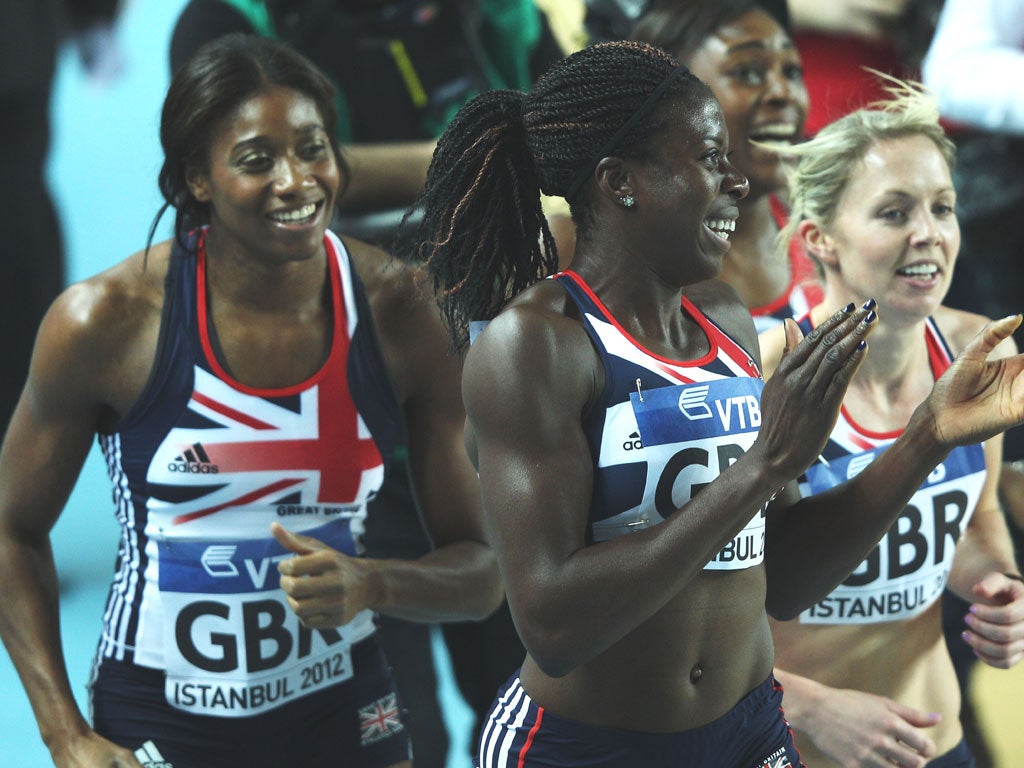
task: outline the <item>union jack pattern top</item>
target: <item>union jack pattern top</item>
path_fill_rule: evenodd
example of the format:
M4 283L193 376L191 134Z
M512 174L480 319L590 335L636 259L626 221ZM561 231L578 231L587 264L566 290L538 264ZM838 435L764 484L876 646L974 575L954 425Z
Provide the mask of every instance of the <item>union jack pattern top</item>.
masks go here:
M112 483L121 539L115 573L108 598L98 656L166 670L174 659L206 659L223 672L229 655L181 630L182 613L202 599L224 615L208 616L222 637L235 632L239 668L288 668L282 657L317 653L308 635L268 601L283 604L275 564L287 555L268 533L271 520L314 536L351 555L359 554L367 502L377 493L400 428L400 411L378 343L365 292L342 242L330 231L325 236L333 319L331 348L324 366L306 381L279 389L258 389L236 381L218 358L206 303L206 262L202 231L192 234L188 252L176 244L170 262L156 363L146 390L115 433L99 438ZM372 617L362 615L326 640L352 642L373 632ZM275 616L275 656L267 655L267 616ZM243 637L255 620L257 640Z
M986 475L984 450L980 444L955 447L931 473L866 560L825 599L808 608L799 619L806 624L866 624L908 619L923 613L940 598L948 580L958 540L966 528L981 494ZM901 435L902 429L880 432L864 428L844 405L822 454L800 481L803 496L819 493L856 476ZM938 379L955 358L933 318L925 319L924 339L933 378ZM808 316L797 322L806 335L813 327Z
M595 464L590 511L589 541L601 541L657 524L680 507L747 449L756 437L759 417L760 372L750 355L684 296L681 306L706 335L711 349L702 358L688 361L671 360L645 349L625 331L579 274L568 270L553 276L580 308L584 325L604 365L605 385L598 401L584 417L583 425ZM735 542L744 556L716 558L707 568L736 569L758 564L763 556L763 523L758 510L750 510L756 532L747 531L742 542Z

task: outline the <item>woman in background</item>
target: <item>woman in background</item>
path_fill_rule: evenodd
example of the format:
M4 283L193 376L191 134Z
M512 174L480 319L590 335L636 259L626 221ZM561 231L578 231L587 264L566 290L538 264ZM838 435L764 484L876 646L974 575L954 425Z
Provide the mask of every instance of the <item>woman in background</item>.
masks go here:
M763 143L790 144L803 140L808 103L800 56L784 26L755 0L674 0L662 3L641 17L633 32L634 39L657 45L673 54L710 88L722 106L729 132L732 164L749 180L749 193L737 203L739 213L719 278L733 286L754 317L759 332L789 317L801 316L823 299L814 264L796 242L784 255L774 249L775 238L788 219L785 197L787 159L776 149L766 148Z
M959 723L960 689L942 633L940 598L946 586L970 603L961 638L985 664L1005 669L1024 658L1024 589L997 496L1003 435L983 441L954 448L928 477L884 537L854 573L824 599L808 607L795 621L773 622L778 677L786 689L786 710L808 765L877 768L883 766L965 768L974 764ZM800 324L805 333L829 319L828 306L867 294L877 297L886 314L871 338L871 353L852 380L830 440L804 479L807 494L821 494L884 458L953 361L988 322L985 317L943 307L960 244L952 179L953 148L940 127L934 99L912 86L893 86L894 98L881 109L861 109L824 128L813 140L791 150L800 158L791 184L792 218L782 240L796 239L822 265L826 298ZM762 335L762 353L768 377L782 358L786 342L779 328ZM1005 338L991 358L1003 358L1016 352L1012 338Z

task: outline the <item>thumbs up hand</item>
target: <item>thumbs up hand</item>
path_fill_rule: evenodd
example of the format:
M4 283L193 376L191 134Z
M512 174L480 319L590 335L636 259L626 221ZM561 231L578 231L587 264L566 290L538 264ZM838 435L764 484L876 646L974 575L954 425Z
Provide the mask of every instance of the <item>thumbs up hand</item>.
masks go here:
M279 563L280 585L287 596L288 603L305 627L313 629L334 628L348 623L360 612L373 606L373 575L377 563L372 559L350 557L314 538L289 531L275 521L271 526L271 531L276 540L296 556Z

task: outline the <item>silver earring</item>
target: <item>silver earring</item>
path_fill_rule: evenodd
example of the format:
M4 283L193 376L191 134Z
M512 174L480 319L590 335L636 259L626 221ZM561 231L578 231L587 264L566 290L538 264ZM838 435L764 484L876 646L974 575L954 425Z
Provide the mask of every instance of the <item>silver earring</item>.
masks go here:
M634 198L630 193L620 197L620 202L624 207L631 208L636 203Z

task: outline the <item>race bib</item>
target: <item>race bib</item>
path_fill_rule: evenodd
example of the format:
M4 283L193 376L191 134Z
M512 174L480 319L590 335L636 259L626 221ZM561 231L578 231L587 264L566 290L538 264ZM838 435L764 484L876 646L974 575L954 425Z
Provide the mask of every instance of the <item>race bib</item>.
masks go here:
M165 698L171 706L190 713L223 717L241 717L265 712L352 677L350 646L373 633L372 611L364 611L342 628L312 631L301 626L279 587L278 563L293 556L272 538L240 541L189 541L167 540L160 542L160 583L166 656ZM339 520L303 532L346 554L355 555L355 544L347 520Z
M732 377L713 381L659 388L630 394L648 470L642 508L652 511L656 521L664 520L696 495L748 450L757 436L761 422L759 399L764 382L757 378ZM765 521L763 509L753 510L751 520L704 568L711 570L739 570L759 565L764 559Z
M985 456L980 444L953 449L944 462L934 470L866 560L826 598L802 613L799 620L806 624L864 624L907 619L919 615L939 599L946 585L953 562L957 542L966 528L978 500L985 478ZM803 488L805 495L819 493L857 475L883 451L885 447L835 459L827 465L818 462L808 470Z

